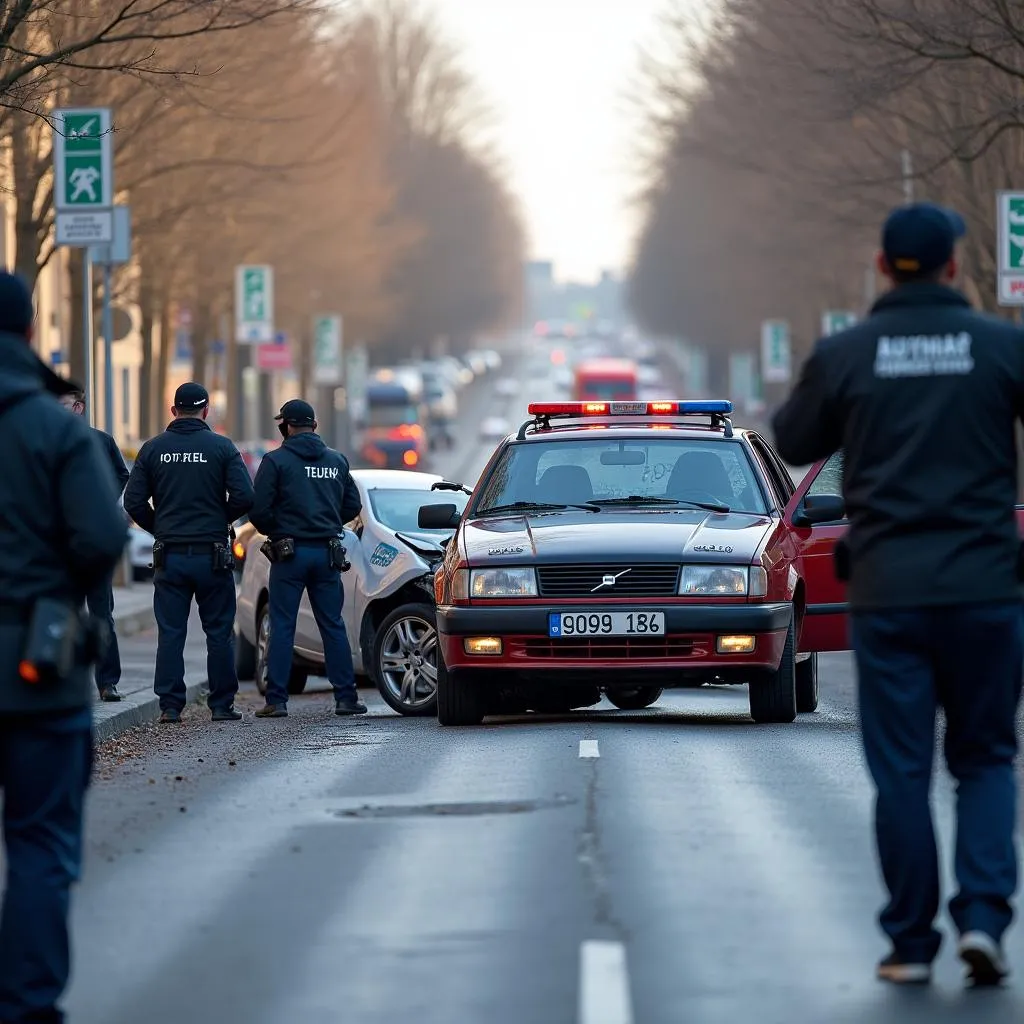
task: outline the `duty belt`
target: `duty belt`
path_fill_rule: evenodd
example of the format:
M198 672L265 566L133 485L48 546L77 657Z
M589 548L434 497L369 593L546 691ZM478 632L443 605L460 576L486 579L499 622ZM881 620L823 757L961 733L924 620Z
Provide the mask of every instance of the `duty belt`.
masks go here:
M177 543L167 541L164 545L165 552L169 553L193 555L209 555L217 542L211 541L205 542Z

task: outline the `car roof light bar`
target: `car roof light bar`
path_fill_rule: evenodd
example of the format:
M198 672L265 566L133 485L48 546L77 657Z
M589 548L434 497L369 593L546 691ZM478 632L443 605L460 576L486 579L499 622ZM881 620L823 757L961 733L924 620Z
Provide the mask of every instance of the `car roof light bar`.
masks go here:
M666 416L682 417L691 416L709 416L713 428L723 427L726 436L732 437L732 425L729 418L733 410L733 404L727 400L673 400L647 402L614 401L608 402L557 402L529 403L528 412L534 419L523 424L517 436L522 439L528 426L548 427L551 418L568 419L625 416L647 418Z

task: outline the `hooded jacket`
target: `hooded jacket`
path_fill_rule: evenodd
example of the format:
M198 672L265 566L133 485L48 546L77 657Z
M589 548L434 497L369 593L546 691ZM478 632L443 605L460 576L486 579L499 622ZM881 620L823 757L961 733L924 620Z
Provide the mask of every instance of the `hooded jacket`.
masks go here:
M327 541L341 534L345 523L355 518L361 510L361 501L346 458L326 445L316 433L301 433L286 438L280 447L262 458L255 480L255 499L249 517L255 528L272 540L290 537L298 541Z
M849 526L849 601L854 610L951 605L1020 599L1020 537L1015 518L1018 472L1015 426L1024 414L1024 333L1012 323L974 312L961 293L939 284L917 283L900 286L881 298L866 319L853 328L818 341L789 400L775 415L773 424L778 452L792 465L805 465L843 450L843 489Z
M127 525L118 507L118 494L110 466L87 423L55 401L53 396L73 392L76 386L62 379L37 358L24 338L0 332L0 426L4 439L3 472L0 476L0 715L19 713L52 713L91 706L94 694L88 669L83 667L58 687L35 687L20 680L17 669L24 645L28 619L36 600L46 597L81 606L87 592L107 577L117 563L127 539Z

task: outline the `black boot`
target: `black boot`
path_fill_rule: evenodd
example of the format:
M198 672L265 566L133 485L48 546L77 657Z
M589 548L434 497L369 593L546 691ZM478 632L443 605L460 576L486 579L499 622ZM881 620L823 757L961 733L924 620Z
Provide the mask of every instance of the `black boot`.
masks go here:
M360 702L356 695L346 698L342 698L336 699L335 714L339 716L361 715L367 713L367 709L366 705Z

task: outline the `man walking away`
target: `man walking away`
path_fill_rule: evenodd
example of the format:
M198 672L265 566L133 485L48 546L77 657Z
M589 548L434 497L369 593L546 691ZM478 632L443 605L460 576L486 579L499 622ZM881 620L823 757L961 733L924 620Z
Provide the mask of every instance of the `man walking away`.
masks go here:
M235 445L227 438L213 432L206 422L210 399L204 386L190 381L177 388L172 409L173 420L164 432L142 445L125 489L125 509L138 525L154 536L154 611L159 631L154 686L161 702L161 723L178 723L186 700L184 654L191 603L195 597L207 641L209 692L208 704L214 721L237 721L243 716L232 707L238 686L234 655L234 628L236 597L228 527L252 507L253 483Z
M0 930L0 1019L7 1024L63 1021L57 1005L68 981L70 962L68 923L70 888L80 873L82 853L82 815L92 756L90 649L82 623L85 594L105 579L122 553L128 535L111 472L85 423L61 409L54 397L73 387L53 373L30 350L33 316L31 295L19 278L0 272L0 423L5 441L3 471L0 475L0 785L2 789L6 874ZM30 635L65 627L80 636L70 664L47 666Z
M327 675L334 693L337 716L366 714L368 708L358 700L350 644L342 617L344 593L340 574L347 566L341 540L344 524L359 515L361 500L345 457L327 446L316 433L317 423L312 405L296 398L283 405L277 418L284 443L262 459L255 479L255 500L249 517L254 526L269 538L271 557L269 605L271 622L265 707L255 713L260 717L287 717L287 685L292 663L296 621L304 589L308 593L310 605L322 638Z
M98 662L95 668L96 685L101 699L108 702L119 702L122 698L117 688L121 675L121 665L113 611L113 572L87 594L87 606L90 614L106 623L109 634L109 642L104 655ZM114 475L119 498L128 480L129 473L123 457L113 437L100 429L93 427L94 438L99 442L103 455L109 462ZM84 416L86 408L86 396L83 390L75 390L60 397L61 405L78 415Z
M1017 749L1015 719L1022 682L1021 543L1015 519L1017 484L1016 425L1024 412L1024 333L1005 321L979 315L951 285L956 275L955 244L965 229L959 216L928 203L897 209L885 222L880 267L894 285L859 326L818 341L789 400L773 418L778 450L789 463L801 466L844 449L843 489L850 531L835 560L839 575L848 582L864 748L877 793L875 821L877 847L889 900L879 920L893 948L877 969L880 978L897 983L927 982L942 939L934 924L940 901L940 875L929 798L937 707L945 708L945 758L958 785L955 869L959 889L949 904L969 978L977 985L996 985L1008 973L1000 942L1012 919L1011 900L1017 886L1015 756Z

